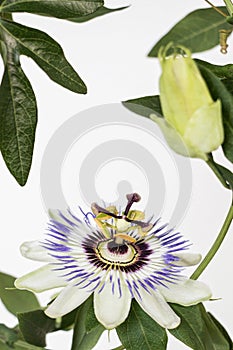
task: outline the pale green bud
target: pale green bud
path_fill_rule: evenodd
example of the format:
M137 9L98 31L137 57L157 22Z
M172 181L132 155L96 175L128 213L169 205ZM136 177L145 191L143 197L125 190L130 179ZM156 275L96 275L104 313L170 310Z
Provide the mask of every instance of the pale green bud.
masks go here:
M161 48L159 54L160 63L162 68L162 73L159 84L160 88L160 98L164 119L152 114L151 119L157 122L161 129L170 147L174 149L176 152L186 156L202 158L207 161L207 154L218 148L223 143L224 135L222 121L221 104L221 100L213 101L207 86L199 71L197 66L191 56L191 52L187 49L181 46L175 47L172 55L167 56L167 52L171 49L172 43L165 48Z

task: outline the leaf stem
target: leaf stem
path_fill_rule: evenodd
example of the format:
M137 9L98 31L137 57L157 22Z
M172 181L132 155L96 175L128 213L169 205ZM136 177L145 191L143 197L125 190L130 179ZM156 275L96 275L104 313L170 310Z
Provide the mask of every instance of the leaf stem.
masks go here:
M225 17L227 17L227 15L217 7L210 2L209 0L205 0L212 8L220 14Z
M4 19L12 21L13 19L12 14L11 13L7 13L6 11L6 13L2 12L0 12L0 16L3 20Z
M233 14L233 4L231 0L224 0L225 3L230 16L232 16Z
M231 205L228 212L222 227L215 241L205 257L197 268L191 276L190 278L194 280L196 280L202 273L206 268L217 252L221 245L227 233L233 219L233 202L231 202Z
M206 161L206 163L211 169L222 184L225 188L230 189L231 189L230 185L228 184L216 166L213 160L212 155L209 155L208 161Z

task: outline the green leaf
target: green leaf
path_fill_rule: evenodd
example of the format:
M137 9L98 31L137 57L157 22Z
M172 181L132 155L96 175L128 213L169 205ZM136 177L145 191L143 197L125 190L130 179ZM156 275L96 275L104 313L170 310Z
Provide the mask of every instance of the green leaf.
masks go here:
M166 350L167 344L167 337L166 330L160 326L149 316L144 312L135 300L132 300L131 310L128 317L124 323L117 327L117 333L119 337L121 342L127 350L137 350L135 349L152 350L157 349L162 350Z
M75 309L73 310L67 314L63 316L59 325L57 323L56 326L57 330L68 330L72 328L75 322L76 315L77 313L77 309Z
M210 92L214 100L220 99L222 104L223 125L224 127L224 141L222 145L223 151L226 157L233 163L233 97L229 91L226 88L219 78L208 69L201 64L198 66L200 71L208 86Z
M12 347L8 346L5 342L0 339L0 349L3 350L12 350Z
M27 12L42 15L55 17L63 19L88 15L94 12L104 4L104 0L53 0L55 1L47 0L6 0L1 3L0 10L2 12Z
M25 342L21 340L20 340L15 343L14 344L14 349L17 350L46 350L45 348L34 346ZM0 349L3 350L1 347ZM8 350L10 350L9 348Z
M170 333L182 342L188 346L195 350L230 350L228 343L222 334L214 324L202 304L186 307L179 305L171 304L172 308L181 319L181 324L176 328L172 330L169 330Z
M188 346L195 350L205 350L205 336L206 338L205 329L205 325L202 318L202 314L198 305L187 307L179 306L181 305L171 304L172 307L176 314L180 316L181 320L181 324L173 330L169 330L170 333L182 342Z
M5 344L10 346L11 347L18 338L18 334L16 330L11 328L9 328L3 324L0 324L0 340L4 342ZM1 350L1 346L0 348Z
M222 82L227 79L232 79L233 81L233 64L221 65L216 65L209 63L209 62L198 59L195 59L195 62L199 65L201 65L212 71L217 77L221 79Z
M233 64L221 65L223 66L218 65L214 65L208 62L202 60L196 59L195 58L196 63L203 66L209 70L217 76L225 86L229 92L233 95Z
M226 330L212 314L208 312L209 317L210 317L213 322L217 327L227 341L228 341L229 345L229 349L232 350L233 348L233 343L229 335Z
M65 315L60 319L51 319L45 314L43 310L39 309L40 310L35 310L31 312L18 313L19 327L23 337L27 342L36 346L45 346L46 342L46 334L52 332L60 330L64 330L65 331L71 329L74 324L78 308Z
M86 22L95 18L108 14L119 11L123 10L129 7L127 6L123 7L114 9L110 9L106 7L103 6L97 9L94 13L87 15L79 17L67 18L67 20L78 23L81 23Z
M93 303L93 297L91 296L78 308L73 335L72 348L71 350L91 350L96 344L101 335L105 329L98 321L95 316L94 312Z
M0 147L2 155L9 170L21 186L25 185L28 177L31 165L35 136L35 132L37 121L37 109L35 96L30 83L23 71L20 65L16 42L6 34L6 46L4 46L5 64L5 68L0 90Z
M131 111L142 116L147 117L149 118L152 113L153 113L159 116L162 116L162 111L160 101L160 99L158 95L154 95L156 96L150 96L129 100L122 102L125 107Z
M45 348L38 347L27 343L21 339L21 334L18 328L18 326L14 328L9 328L3 324L0 324L0 350L9 350L13 349L18 350L41 350Z
M221 182L224 181L224 187L226 187L233 190L233 174L230 170L219 164L215 162L212 156L213 155L209 155L209 159L208 164L214 172Z
M46 334L51 332L56 329L56 323L55 319L52 319L45 315L44 310L35 310L35 311L24 313L18 313L19 327L21 332L23 336L24 340L31 344L36 346L43 347L46 345Z
M19 53L31 57L45 72L53 81L74 92L84 94L87 92L86 86L79 76L65 58L63 51L60 45L44 32L9 21L0 19L0 26L10 37L14 39L18 46Z
M202 314L202 316L204 320L207 331L209 335L206 340L206 347L207 349L220 350L230 350L232 346L232 341L230 344L227 337L226 339L226 334L228 335L224 328L225 334L223 334L219 327L215 324L217 323L213 321L213 317L210 316L206 311L203 305L201 304L200 306Z
M26 291L15 289L14 286L15 277L0 272L0 297L3 303L8 310L10 312L15 315L19 312L27 311L35 309L38 309L40 306L34 294L28 291ZM14 288L9 290L5 288Z
M232 28L232 26L226 22L226 19L212 8L205 9L199 9L189 14L175 25L169 32L158 41L149 54L150 57L157 57L160 46L166 46L169 42L173 42L175 44L183 45L188 48L193 52L199 52L207 50L218 45L219 41L219 30L224 29L228 30ZM226 7L218 7L221 11L226 12Z

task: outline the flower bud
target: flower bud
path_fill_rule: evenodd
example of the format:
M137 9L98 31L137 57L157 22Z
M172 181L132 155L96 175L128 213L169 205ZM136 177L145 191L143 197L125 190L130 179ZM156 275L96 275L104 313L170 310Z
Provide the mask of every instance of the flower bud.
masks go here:
M167 56L167 52L171 49L172 44L167 45L169 46L160 49L159 56L162 72L160 79L160 98L164 119L152 114L151 119L157 122L161 129L170 147L180 154L191 157L195 157L207 160L207 154L218 148L222 144L224 137L221 110L221 100L213 101L207 86L199 71L197 66L191 57L191 53L188 49L181 46L174 47L172 55Z

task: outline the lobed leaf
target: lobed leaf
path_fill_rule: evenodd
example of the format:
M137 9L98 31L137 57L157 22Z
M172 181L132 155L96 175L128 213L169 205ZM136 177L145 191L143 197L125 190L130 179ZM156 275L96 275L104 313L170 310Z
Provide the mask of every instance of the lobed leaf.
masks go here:
M104 1L102 0L47 0L6 0L2 2L0 7L0 11L8 13L15 12L27 12L41 15L50 16L62 19L65 19L75 17L80 17L91 14L104 5Z
M116 330L121 342L126 349L129 350L141 349L146 350L152 350L157 349L162 350L166 350L167 344L167 337L166 330L160 326L149 316L144 312L135 300L132 300L131 310L128 317L124 323L118 326Z
M87 91L86 87L84 83L76 72L68 62L65 57L62 49L60 45L48 35L44 32L9 21L0 19L0 26L5 33L15 40L18 46L19 54L23 54L32 58L45 72L52 80L68 89L77 93L85 94Z
M166 46L169 42L173 42L176 44L183 45L188 48L193 52L199 52L207 50L212 48L219 44L219 30L223 29L227 30L232 29L232 26L226 22L226 19L212 8L208 8L204 9L199 9L189 14L180 21L165 35L160 39L148 54L149 57L157 57L160 46ZM227 14L225 7L218 7L219 9Z
M23 71L20 65L18 52L17 51L17 43L6 35L8 44L5 48L5 52L6 60L4 73L0 88L0 148L2 155L9 170L21 186L25 184L27 180L31 166L37 120L37 109L35 96L30 83Z
M67 18L67 20L77 23L81 23L86 22L95 18L108 14L119 11L123 10L129 7L127 6L123 7L114 9L110 9L104 6L103 6L99 8L95 11L96 12L83 16L77 17Z

